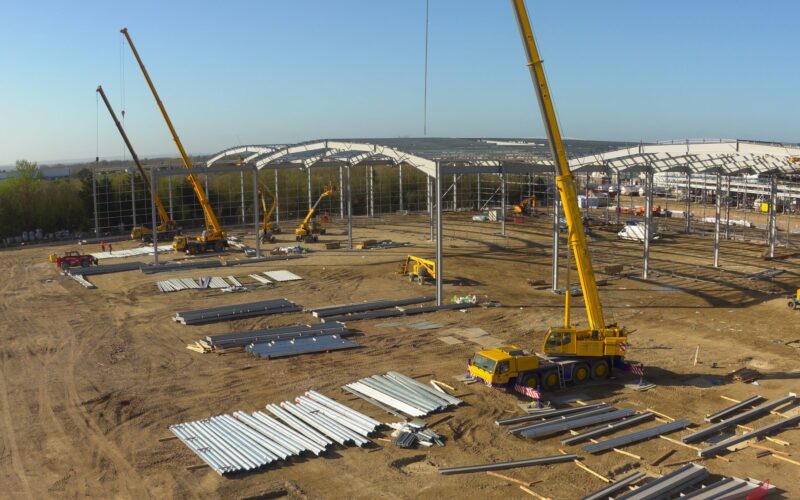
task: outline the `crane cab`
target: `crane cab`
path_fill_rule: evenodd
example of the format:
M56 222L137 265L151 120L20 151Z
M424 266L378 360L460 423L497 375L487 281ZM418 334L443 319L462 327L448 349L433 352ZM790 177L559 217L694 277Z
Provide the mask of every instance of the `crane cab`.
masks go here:
M553 327L548 330L543 347L544 354L555 357L564 356L596 357L617 356L625 356L625 343L627 339L627 332L622 328L614 325L600 330L578 330L574 327Z

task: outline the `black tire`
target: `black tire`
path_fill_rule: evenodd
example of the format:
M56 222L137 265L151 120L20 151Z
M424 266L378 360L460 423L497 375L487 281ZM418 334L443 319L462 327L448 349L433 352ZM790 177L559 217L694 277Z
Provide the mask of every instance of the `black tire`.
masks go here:
M85 259L82 259L80 262L80 266L83 268L89 267L90 265L89 261Z
M520 385L526 386L536 390L540 386L540 381L537 373L531 373L524 375L520 379Z
M579 363L574 366L572 374L572 380L574 384L579 385L584 383L590 379L591 371L587 363Z
M600 380L604 379L608 377L610 372L609 365L606 359L594 361L591 368L591 380Z
M559 389L559 376L557 370L551 370L544 373L541 378L541 382L543 390L548 391L554 391Z
M321 229L319 232L320 235L325 235L326 233L326 229Z
M224 249L224 243L222 240L218 240L214 242L213 248L215 252L222 252Z
M791 310L795 310L798 306L798 302L795 300L790 300L787 305Z
M197 245L187 245L186 252L189 255L195 255L199 252L198 251Z

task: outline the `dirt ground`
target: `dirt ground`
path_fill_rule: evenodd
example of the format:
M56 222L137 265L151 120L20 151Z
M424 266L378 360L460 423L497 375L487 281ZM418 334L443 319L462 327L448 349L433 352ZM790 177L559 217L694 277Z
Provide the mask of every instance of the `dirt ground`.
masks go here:
M494 424L494 419L519 414L522 397L479 384L461 385L454 380L480 345L468 340L451 346L438 339L466 328L482 328L495 338L539 350L547 327L563 322L562 297L527 284L528 279L550 281L550 219L530 217L522 224L508 224L507 237L500 237L498 224L470 222L471 214L452 214L445 217L445 295L487 294L501 306L419 316L441 327L421 331L385 320L353 322L361 349L267 361L240 354L199 354L184 347L204 335L314 321L305 313L188 327L169 320L178 310L283 297L308 307L381 298L398 298L434 293L393 273L406 254L433 256L427 218L412 216L356 220L355 239L384 238L413 243L411 247L368 251L323 250L299 260L153 276L136 271L90 277L97 290L88 290L59 274L46 257L77 246L42 247L0 251L0 262L7 273L2 289L0 396L0 489L11 498L83 497L126 498L156 497L297 498L521 498L526 495L516 486L485 474L439 476L436 468L559 454L558 438L535 441L513 437ZM569 388L559 395L643 410L647 408L700 425L704 415L732 404L721 396L740 399L759 394L772 399L798 389L798 350L785 344L800 339L800 312L788 310L784 296L800 284L797 258L768 262L761 259L763 246L723 240L721 269L713 269L711 239L670 233L652 246L651 279L640 280L642 245L618 240L610 233L596 232L590 243L596 269L623 263L630 277L599 275L606 317L634 329L628 358L643 362L655 389L640 393L624 386L636 380L624 375L600 384ZM427 421L452 416L434 429L447 438L445 447L404 450L376 438L372 448L337 448L318 458L302 458L252 473L221 477L209 468L186 470L202 462L178 440L169 440L168 425L238 410L252 411L294 397L311 387L387 423L395 418L341 391L342 384L387 370L399 370L424 382L434 378L453 384L466 404ZM573 447L593 470L613 478L637 468L655 476L675 469L667 464L696 457L695 451L659 438L624 448L641 459L613 452L593 456ZM799 466L747 449L702 462L712 473L770 480L790 498L800 498ZM289 269L305 279L236 295L201 289L162 295L153 282L167 277L236 276L273 269ZM530 489L553 499L577 498L603 486L603 481L570 463L505 471L510 477L539 482ZM762 443L800 460L800 431L791 428L778 436L791 444ZM729 382L725 374L747 365L765 374L757 386ZM787 270L770 282L747 280L749 274L773 267ZM573 322L584 323L581 299L573 300ZM334 224L327 239L345 240L342 224ZM676 452L657 467L649 464L672 448ZM757 427L780 418L771 415L750 424Z

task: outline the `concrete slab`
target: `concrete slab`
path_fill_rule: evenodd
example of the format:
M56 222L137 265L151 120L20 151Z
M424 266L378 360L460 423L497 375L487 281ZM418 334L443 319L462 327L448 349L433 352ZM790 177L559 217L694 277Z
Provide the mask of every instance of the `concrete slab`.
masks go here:
M469 340L485 348L492 348L504 346L508 344L501 339L487 335L485 336Z
M446 344L451 345L463 344L463 341L454 337L450 336L445 336L443 337L439 337L438 339Z

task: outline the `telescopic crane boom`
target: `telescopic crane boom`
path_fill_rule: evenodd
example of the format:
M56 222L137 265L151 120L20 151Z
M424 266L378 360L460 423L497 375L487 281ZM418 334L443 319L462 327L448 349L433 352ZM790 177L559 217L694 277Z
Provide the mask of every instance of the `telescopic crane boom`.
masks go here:
M151 79L126 28L119 30L125 37L150 89L179 152L184 166L189 172L187 178L192 186L204 212L205 224L205 230L202 235L197 237L195 241L191 242L184 236L178 236L172 246L178 250L185 250L189 253L196 253L212 249L216 251L222 250L227 244L225 232L220 225L202 186L193 171L191 162Z
M98 85L96 92L100 95L126 146L131 155L132 159L143 178L146 184L148 191L152 190L151 182L138 157L121 123L118 119L101 85ZM169 234L174 231L176 224L169 216L159 196L155 192L154 199L161 223L157 228L158 233ZM146 234L152 234L152 230L144 226L132 228L131 237L134 239L144 238Z

